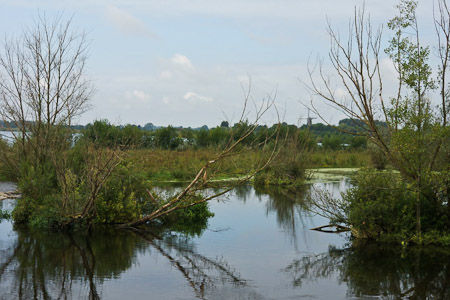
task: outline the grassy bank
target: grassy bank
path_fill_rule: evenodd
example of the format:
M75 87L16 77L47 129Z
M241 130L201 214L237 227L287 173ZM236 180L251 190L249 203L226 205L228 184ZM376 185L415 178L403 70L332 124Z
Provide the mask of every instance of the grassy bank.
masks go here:
M152 150L148 149L138 150L131 150L127 152L126 159L133 171L138 172L145 175L149 180L161 182L168 181L186 181L192 179L206 162L220 154L219 150L211 148L204 148L200 149L189 149L182 151L160 150ZM305 165L308 169L327 168L358 168L364 166L370 166L370 158L366 151L327 151L323 150L310 154ZM214 178L218 180L237 178L247 175L250 170L267 155L261 151L250 150L252 151L244 151L238 155L231 157L222 163L216 170Z
M191 180L205 163L218 155L220 151L214 148L202 148L198 149L189 149L182 151L151 149L128 150L124 158L126 163L131 169L134 174L138 173L145 176L148 180L158 182L177 181L181 182ZM365 151L348 151L340 150L336 151L328 150L318 150L305 158L306 162L305 167L310 170L314 170L320 168L359 168L365 166L371 166L369 154ZM233 156L223 162L216 170L214 178L217 180L224 180L242 177L246 175L254 168L255 164L263 160L268 155L261 151L252 150L248 151L243 151L238 155ZM3 181L11 180L10 175L4 172L5 168L0 164L0 180Z
M206 162L216 157L220 154L219 150L206 148L201 149L189 149L182 151L160 150L150 150L148 149L127 151L126 160L134 172L139 172L145 175L149 180L162 182L167 181L185 181L192 180L200 169L203 167ZM237 178L248 174L257 162L259 162L266 155L260 151L244 151L238 155L230 157L222 162L218 167L211 171L212 176L214 172L214 179L220 180L222 179Z
M356 150L352 151L344 150L317 150L311 154L311 168L354 168L367 167L372 165L371 159L369 153L365 150Z

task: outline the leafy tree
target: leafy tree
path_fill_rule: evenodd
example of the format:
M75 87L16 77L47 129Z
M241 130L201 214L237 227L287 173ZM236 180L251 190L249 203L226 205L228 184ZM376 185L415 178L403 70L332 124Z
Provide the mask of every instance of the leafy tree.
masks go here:
M450 169L448 146L450 138L447 124L449 95L447 75L448 67L447 63L450 46L450 12L444 0L438 0L435 22L439 43L437 50L440 60L437 67L439 71L437 81L433 76L429 58L431 48L422 43L422 34L416 17L417 1L402 0L397 7L398 13L388 24L388 28L393 31L393 36L384 52L393 63L397 71L397 93L386 98L383 88L385 83L380 65L383 52L381 48L383 42L381 29L375 32L370 20L366 19L364 10L357 11L351 23L348 41L342 42L339 34L329 26L328 31L332 42L329 58L346 92L346 97L337 97L331 83L321 69L318 82L313 76L314 71L310 69L311 82L309 86L311 91L359 123L360 134L365 136L367 140L376 145L414 192L415 218L416 235L420 237L422 233L422 220L428 217L421 214L424 207L433 207L435 211L428 211L429 214L443 214L445 210L448 218L450 216L449 199L441 196L435 186L433 173L446 173ZM441 101L437 107L433 106L431 95L437 87L441 92ZM378 121L379 116L384 123Z
M209 130L209 141L211 145L219 146L223 146L226 145L229 140L230 136L229 131L227 127L222 126L220 127L213 128Z
M175 149L181 144L181 140L178 136L177 130L173 127L172 126L168 126L168 127L158 129L155 133L156 144L161 148L164 149Z
M129 147L130 146L139 146L142 144L143 140L144 132L139 128L137 126L128 124L121 130L121 145Z
M201 129L197 131L195 135L196 139L196 145L199 147L207 147L209 144L209 131L206 129Z
M323 138L322 141L322 145L324 149L334 150L338 150L342 148L343 141L342 137L336 134L331 134L333 135L328 135Z
M88 139L94 143L100 146L107 147L111 147L119 143L121 133L119 128L110 124L108 120L96 120L92 124L88 124L83 132L84 137Z

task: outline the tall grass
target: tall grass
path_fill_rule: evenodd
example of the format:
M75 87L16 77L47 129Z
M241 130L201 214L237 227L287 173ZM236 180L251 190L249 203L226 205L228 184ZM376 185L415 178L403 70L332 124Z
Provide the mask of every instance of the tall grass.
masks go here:
M372 166L370 155L366 150L356 150L352 151L348 150L318 150L311 154L311 167L316 168L351 168L368 167Z
M128 150L126 158L134 172L142 173L150 180L158 181L189 180L193 178L204 164L218 155L220 150L213 148L202 148L198 149L187 149L183 151L178 151L155 149L148 149ZM311 160L306 165L313 168L328 167L342 168L349 167L354 167L371 166L370 157L366 151L349 151L341 150L337 151L327 150L318 150L305 159ZM263 161L268 154L261 150L249 150L243 149L239 153L227 159L210 172L217 179L233 178L249 174L259 162ZM277 161L283 160L283 157L277 157Z
M131 167L137 172L143 172L148 179L159 181L182 180L188 180L192 179L206 162L216 157L220 152L220 150L209 148L203 148L199 149L189 149L182 151L176 151L156 149L144 149L127 151L127 158L131 163ZM216 179L220 179L236 177L246 175L253 170L255 166L265 155L262 151L248 150L230 157L223 161L209 173Z

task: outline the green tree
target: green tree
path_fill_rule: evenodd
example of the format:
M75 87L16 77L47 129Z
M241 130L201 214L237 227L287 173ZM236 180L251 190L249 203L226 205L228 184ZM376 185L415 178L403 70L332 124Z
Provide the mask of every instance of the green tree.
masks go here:
M393 31L393 36L384 52L393 63L397 71L397 93L386 97L383 88L386 83L382 75L381 63L383 38L381 30L374 31L372 24L365 16L364 10L355 11L355 18L351 21L348 41L342 42L339 35L330 25L328 29L331 40L330 60L346 92L346 96L337 98L331 83L320 70L320 81L314 80L313 72L310 68L311 83L309 87L311 91L353 119L363 124L361 134L378 147L394 168L398 170L414 192L416 219L416 235L420 237L422 233L422 220L428 217L422 215L422 207L435 207L431 214L442 215L446 210L447 218L450 217L449 199L441 197L433 181L435 172L448 172L450 166L448 158L449 129L447 125L449 96L447 74L448 67L447 62L450 46L450 14L445 1L438 1L435 21L437 34L440 39L437 48L441 59L438 63L438 78L434 79L429 57L431 48L422 44L421 33L416 14L417 1L402 0L397 7L398 14L388 23L388 28ZM435 108L432 104L432 90L440 89L442 102ZM385 127L376 119L381 117Z
M322 140L322 145L324 149L335 150L343 149L342 148L343 140L341 136L337 134L326 135Z
M196 139L196 145L199 147L207 147L209 144L209 131L206 129L199 129L201 130L197 130L195 135Z
M227 127L220 126L222 127L219 127L213 128L209 130L209 143L215 146L225 146L228 142L230 138L230 132Z
M155 136L157 146L163 149L170 149L172 150L177 148L182 142L180 138L178 136L177 130L173 127L169 125L168 127L161 128L157 130L156 129Z

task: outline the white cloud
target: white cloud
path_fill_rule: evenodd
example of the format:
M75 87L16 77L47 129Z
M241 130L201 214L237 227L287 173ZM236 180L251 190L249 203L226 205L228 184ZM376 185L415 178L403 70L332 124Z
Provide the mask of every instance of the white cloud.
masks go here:
M186 56L180 54L176 54L171 58L171 62L177 65L179 65L188 68L193 68L193 66L191 62Z
M193 92L186 92L183 97L183 98L187 100L191 103L206 102L210 102L214 101L214 99L210 97L202 96Z
M126 92L126 96L127 100L136 100L143 103L148 103L151 98L152 97L148 94L140 90L134 90L130 92Z
M132 35L141 36L149 38L159 38L156 34L150 31L146 25L141 20L127 12L115 6L109 6L107 9L107 16L111 23L115 26L117 30L124 34L128 35Z
M173 77L173 73L171 71L165 70L160 73L160 78L165 79L169 79Z

